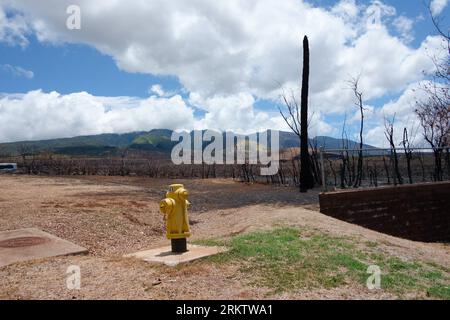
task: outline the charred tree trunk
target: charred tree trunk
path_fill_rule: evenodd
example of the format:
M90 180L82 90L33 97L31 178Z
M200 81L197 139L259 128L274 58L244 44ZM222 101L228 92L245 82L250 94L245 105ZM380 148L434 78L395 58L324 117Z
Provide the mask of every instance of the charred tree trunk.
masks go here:
M403 137L403 143L405 154L407 165L407 171L409 182L411 185L413 183L412 174L411 164L412 156L412 149L411 149L408 137L408 132L407 128L404 128Z
M312 189L314 186L314 180L311 171L310 159L308 149L308 102L309 80L309 43L306 35L303 40L303 68L302 77L301 100L301 153L300 188L300 192L307 192L308 189Z
M434 179L436 181L441 181L443 180L442 173L442 163L441 158L442 150L438 148L434 148L434 152L433 150L435 164Z
M385 156L383 154L383 163L387 179L387 184L389 185L391 184L390 177L389 168L386 162Z
M450 181L450 149L448 148L446 148L445 151L446 151L445 154L445 160L447 168L447 179L449 179Z

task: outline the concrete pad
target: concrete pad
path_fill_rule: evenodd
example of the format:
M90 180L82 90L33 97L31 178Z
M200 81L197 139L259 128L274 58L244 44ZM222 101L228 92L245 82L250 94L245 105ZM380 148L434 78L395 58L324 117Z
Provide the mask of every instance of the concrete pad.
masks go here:
M181 263L185 263L216 254L227 251L227 249L223 247L204 246L192 245L188 244L187 247L188 251L183 253L171 253L171 246L162 247L154 249L142 251L131 254L125 255L125 257L133 257L149 262L157 263L161 263L165 264L169 266L175 266Z
M84 253L88 253L87 249L40 230L33 228L27 228L25 229L21 229L9 231L4 231L0 232L0 267L18 262L57 256Z

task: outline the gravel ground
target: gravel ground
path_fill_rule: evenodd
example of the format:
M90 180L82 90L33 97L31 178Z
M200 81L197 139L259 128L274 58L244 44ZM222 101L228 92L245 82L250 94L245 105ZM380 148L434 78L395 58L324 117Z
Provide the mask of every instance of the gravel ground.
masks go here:
M436 262L450 267L450 249L448 245L414 242L385 235L331 218L313 210L317 209L318 191L301 194L291 188L244 184L222 179L200 180L182 180L152 179L132 177L38 177L2 175L0 179L0 230L35 227L88 248L89 255L60 257L14 264L0 269L0 299L171 299L175 298L196 299L239 299L288 298L301 299L320 298L325 299L396 298L389 293L369 291L362 286L343 287L329 290L322 289L306 290L274 295L270 294L264 289L251 286L246 278L234 265L216 265L201 261L175 268L153 265L130 258L121 258L124 254L169 244L164 235L164 227L158 204L170 183L184 183L190 192L190 199L193 204L190 216L194 240L230 236L254 230L267 229L277 225L305 226L335 235L349 235L361 242L374 241L379 244L378 250L404 258ZM82 289L73 291L66 288L67 268L71 265L80 265L82 274Z

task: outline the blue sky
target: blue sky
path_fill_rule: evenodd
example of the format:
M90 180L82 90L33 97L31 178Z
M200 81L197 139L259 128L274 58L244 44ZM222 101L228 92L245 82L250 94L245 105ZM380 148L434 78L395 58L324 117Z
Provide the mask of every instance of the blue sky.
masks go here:
M148 91L152 84L160 84L172 89L181 89L176 76L158 76L147 74L126 72L119 70L111 56L104 55L94 48L81 44L71 44L53 45L39 42L35 36L31 36L29 45L25 48L16 46L0 45L0 64L9 64L33 71L34 75L33 79L26 79L3 70L0 80L0 86L3 92L18 93L25 93L31 90L57 91L63 94L68 94L73 92L86 91L95 95L108 96L134 96L143 97L148 96Z
M192 123L185 126L208 127L217 124L218 128L248 131L263 129L269 126L282 126L280 119L276 119L278 98L275 88L268 82L254 85L262 77L274 74L272 82L280 80L282 88L294 89L299 79L301 52L300 43L290 43L292 36L287 33L281 45L280 53L270 47L262 37L249 35L254 41L254 47L248 48L242 44L240 38L230 33L223 36L230 44L225 49L233 52L239 49L246 58L239 61L241 55L226 55L210 58L208 50L215 53L226 45L207 33L197 38L193 34L190 42L169 41L165 50L165 39L159 40L164 31L148 37L155 42L140 42L142 37L130 21L130 9L118 6L109 10L116 10L114 17L119 17L120 32L127 31L132 39L127 49L120 41L110 40L111 35L103 28L88 30L83 24L91 26L90 18L92 7L86 15L83 1L72 1L80 4L82 28L78 34L76 30L67 30L57 23L68 18L61 6L61 17L53 17L51 12L54 1L48 0L48 9L31 5L25 1L10 2L1 0L0 4L4 13L4 21L10 20L10 33L18 32L14 26L24 23L22 34L13 36L17 39L26 38L26 44L7 39L0 23L0 91L4 97L0 105L0 118L2 103L10 103L12 94L25 94L38 90L45 95L55 90L62 97L70 97L74 93L85 92L91 96L93 101L98 102L100 98L127 97L127 107L133 109L133 103L143 106L150 103L147 99L153 95L158 103L166 103L175 96L179 96L184 104L183 110L188 118L193 114ZM387 30L386 40L399 40L398 48L392 49L393 53L406 54L404 60L426 45L427 37L436 33L422 0L399 1L386 0L375 4L385 6L387 11L381 15L380 25ZM350 18L337 9L338 1L313 0L306 3L291 1L293 6L299 5L298 14L307 17L316 15L322 20L322 12L327 14L319 24L331 28L327 33L333 33L332 24L339 23L330 13L346 22L340 33L355 32L352 36L344 35L350 43L336 48L340 50L351 49L356 61L366 59L359 56L358 50L363 51L355 44L371 32L364 27L365 12L375 1L341 1L359 7L358 15ZM383 82L375 72L367 76L367 105L379 111L388 103L394 103L407 93L408 86L420 80L421 68L428 68L426 61L415 57L411 60L418 65L404 71L406 75L398 78L385 80L393 83L392 90L379 84ZM318 105L316 134L339 136L339 132L336 128L341 126L344 118L351 119L353 115L350 100L340 101L341 106L335 110L327 105L336 100L325 85L313 86L311 106ZM111 124L96 129L89 125L81 125L80 130L76 130L76 124L70 124L67 133L62 129L46 132L45 123L40 127L33 127L33 133L25 136L11 134L11 123L7 132L0 131L0 140L9 141L27 138L31 139L52 138L56 135L67 136L100 132L151 129L155 126L170 123L170 115L168 121L155 121L140 125L119 126ZM267 62L277 58L275 54L292 54L293 65L285 67L286 78L276 66ZM315 76L325 78L336 88L343 87L344 83L341 78L330 73L325 69L318 74L311 73L312 81ZM406 31L409 39L405 39L399 28L395 27L399 17L404 17L413 27ZM241 82L228 80L245 67L256 72ZM227 18L227 10L215 12L214 8L207 8L218 17L208 17L208 22L219 23ZM336 59L332 50L318 60L316 69L326 67L324 62ZM379 114L368 118L368 132L379 127ZM225 32L247 32L246 25L240 28L231 22ZM312 53L323 35L319 31L316 38L311 34ZM134 56L130 58L127 53L136 48L143 51L142 57ZM253 49L258 46L275 52L271 55L265 55ZM341 68L353 75L358 69L352 66L347 68L337 65L335 69ZM154 85L161 87L164 93L156 94L150 89ZM450 14L448 5L439 12L444 17ZM305 22L299 28L300 32L314 26ZM275 8L281 12L278 25L283 23L284 8ZM114 101L103 106L105 110L117 107ZM288 16L285 21L287 26L296 18ZM172 129L181 129L183 121L178 124L173 124ZM335 48L324 40L323 48ZM36 27L36 21L44 21L43 27ZM381 88L371 93L375 82ZM27 106L29 113L38 112L31 106ZM228 102L233 105L229 111L224 112ZM382 44L379 49L374 49L374 55L383 50ZM206 45L199 53L195 46ZM102 2L99 1L97 12L102 10ZM162 17L159 27L164 27L165 21ZM195 18L201 19L205 8ZM255 15L255 24L259 23L259 15ZM234 116L242 113L242 121ZM375 142L376 138L368 136L369 141ZM408 77L409 69L416 75ZM357 123L348 122L351 129ZM390 8L395 8L395 14L389 12ZM382 63L374 58L373 64ZM150 12L159 11L156 6ZM228 75L234 67L237 71ZM320 100L328 94L330 98ZM319 15L314 9L322 10ZM370 54L365 51L361 56ZM163 53L167 50L167 59ZM151 108L149 117L153 116Z

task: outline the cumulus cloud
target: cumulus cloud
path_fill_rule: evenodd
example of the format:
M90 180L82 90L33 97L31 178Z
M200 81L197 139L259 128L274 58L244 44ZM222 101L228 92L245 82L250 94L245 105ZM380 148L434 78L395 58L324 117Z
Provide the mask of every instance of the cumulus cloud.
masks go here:
M188 101L184 101L185 108L192 111L190 105L206 112L203 117L185 122L195 127L209 127L218 129L257 130L262 127L285 128L275 112L263 112L254 108L255 101L262 98L278 101L281 88L298 90L301 67L301 40L305 34L309 36L311 52L310 107L317 115L319 135L333 130L324 120L329 113L344 114L353 108L352 92L346 87L346 79L361 73L361 88L366 99L375 99L388 94L399 94L411 84L423 79L423 71L429 71L434 67L426 51L441 45L438 37L429 37L418 47L410 47L412 22L406 16L398 16L395 8L377 0L366 5L354 0L341 0L329 9L317 7L303 0L274 0L258 1L222 0L216 1L204 0L100 1L78 0L48 0L44 2L21 0L0 0L0 5L15 9L16 14L6 19L17 19L17 24L22 26L16 34L24 36L30 27L40 41L52 43L79 43L86 44L113 58L120 69L131 72L176 76L189 95ZM66 29L66 8L73 3L81 7L81 30ZM168 93L160 86L154 86L149 90L153 100L168 98ZM99 127L105 130L123 128L116 125L112 127ZM147 124L162 126L163 123L153 122ZM65 96L55 100L61 101L69 97Z
M194 119L193 110L185 104L182 98L178 95L168 98L161 98L153 96L146 99L141 99L129 97L98 97L85 92L74 93L66 95L62 95L56 92L45 93L39 90L20 95L4 95L0 99L0 141L13 141L33 139L42 139L111 132L119 133L157 128L182 129L190 130L194 125Z
M391 100L382 107L378 109L374 109L374 113L373 117L377 121L373 121L372 125L366 134L367 142L377 146L388 147L388 143L384 136L384 123L383 119L387 119L391 121L395 118L394 129L394 139L399 145L402 140L403 130L405 127L409 132L410 139L418 146L425 144L422 134L419 119L415 116L416 102L427 99L427 94L420 88L423 88L423 81L411 83L408 87L398 99Z
M152 85L149 91L151 93L155 94L159 96L163 96L165 95L165 91L163 89L161 85L157 84L153 85Z
M381 1L377 0L373 0L367 8L365 12L367 17L367 23L366 25L370 28L382 25L386 17L391 17L396 15L396 9L392 6L385 4Z
M348 21L352 21L356 19L358 16L360 11L360 7L356 4L355 0L341 0L332 8L331 12L336 15L340 16Z
M430 6L431 11L433 15L438 15L444 10L447 5L449 1L447 0L432 0Z
M280 123L277 115L274 119L267 112L257 111L254 108L255 99L251 94L245 93L241 93L234 95L218 95L204 99L199 93L191 93L189 97L190 104L202 109L206 110L205 116L197 122L197 129L212 129L224 131L228 130L232 130L239 133L248 133L254 131L266 130L268 128L280 129Z
M402 37L406 42L410 42L413 40L412 29L413 31L414 20L406 17L402 15L402 16L397 17L393 22L393 24L397 31Z
M23 15L19 13L15 13L11 15L8 15L4 7L0 6L0 42L5 43L8 45L18 45L22 47L27 46L29 42L26 36L30 33L30 29Z
M154 95L144 99L133 97L107 97L95 96L85 92L81 92L64 95L54 92L47 93L39 90L21 94L0 94L0 142L27 140L45 139L114 132L119 133L135 131L146 131L157 128L166 128L176 130L206 129L229 130L240 133L250 133L256 130L265 130L271 128L288 130L279 115L274 116L266 112L255 110L254 105L255 101L252 96L244 93L233 96L218 96L204 100L196 94L192 94L187 102L179 95L174 95L169 97ZM203 118L194 118L194 106L199 102L208 109ZM326 128L326 124L318 119L317 124Z
M343 0L329 10L315 7L303 1L292 0L242 1L235 0L213 1L205 0L187 1L179 0L127 1L49 0L44 3L21 0L0 0L24 13L41 41L80 43L88 44L113 57L119 67L125 71L177 76L184 87L191 92L196 92L206 97L246 92L258 97L271 98L278 97L280 86L291 86L298 82L301 57L301 40L304 34L309 35L311 46L311 94L327 92L334 99L341 95L335 84L342 83L342 76L351 73L366 66L370 69L368 77L384 77L386 86L376 82L374 97L390 90L393 82L396 89L403 87L409 82L416 81L422 70L428 67L425 61L418 61L416 65L400 64L399 77L394 73L385 73L381 69L398 66L398 61L408 60L418 51L409 47L390 34L385 24L396 14L395 8L376 0L365 7L356 5L355 1ZM68 30L65 23L67 6L75 3L81 7L82 30ZM408 27L405 19L399 19L396 24L405 31ZM395 56L396 60L385 59L386 55ZM365 62L359 65L353 60Z
M34 72L30 70L25 69L19 66L13 66L9 64L2 64L4 65L0 65L0 69L7 72L11 73L14 76L19 77L23 77L28 79L32 79L34 76Z
M166 90L162 85L158 84L154 84L149 88L148 93L151 95L155 95L159 97L171 97L180 93L174 90ZM182 89L181 92L185 93L185 90Z

